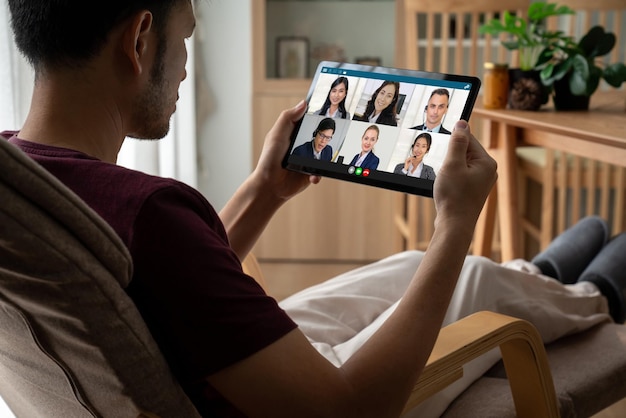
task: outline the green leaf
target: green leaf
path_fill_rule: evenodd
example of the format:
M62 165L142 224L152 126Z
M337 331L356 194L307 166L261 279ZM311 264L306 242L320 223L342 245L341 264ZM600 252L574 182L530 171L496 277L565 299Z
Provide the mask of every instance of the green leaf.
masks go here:
M616 63L606 67L603 73L603 77L608 84L616 88L619 88L623 82L626 82L626 66L622 63Z
M575 14L574 10L566 6L558 6L554 3L549 3L535 2L530 5L528 11L528 16L529 20L538 22L548 17L553 16L563 15L570 14Z
M572 65L572 71L581 75L582 78L586 80L589 77L590 67L594 66L590 64L583 56L579 55L575 55L571 57Z
M572 72L569 76L569 84L570 92L574 95L580 96L587 95L587 80L581 77L580 73Z
M519 48L519 42L517 41L503 41L505 40L501 41L501 42L504 47L510 50L515 50Z
M552 49L548 47L543 49L539 55L536 65L536 67L540 67L551 60L553 56Z
M613 49L616 44L617 39L614 33L606 33L597 46L596 50L596 54L593 56L603 56L609 53Z
M594 93L598 86L603 73L602 69L596 66L591 66L589 69L589 76L587 82L587 89L585 95L590 96Z
M499 19L492 19L490 22L483 25L479 28L479 33L484 34L497 35L505 29L504 25L502 23Z
M555 80L559 80L564 77L567 73L571 71L575 71L573 68L576 61L575 57L569 57L569 58L555 66L555 70L553 76Z
M604 28L600 26L593 26L581 39L578 45L587 58L592 58L605 55L613 49L616 43L616 38L614 34L609 32L605 32Z
M553 76L553 73L555 66L553 63L549 63L541 70L540 74L540 78L545 86L550 86L554 83L555 79Z
M577 95L587 95L588 89L588 82L590 75L590 71L589 64L583 56L579 55L572 56L572 66L571 71L569 74L569 83L572 94Z
M546 5L546 4L538 2L535 2L530 5L528 9L528 18L531 19L535 19L537 15L538 16L539 16L543 13L543 9L545 9Z

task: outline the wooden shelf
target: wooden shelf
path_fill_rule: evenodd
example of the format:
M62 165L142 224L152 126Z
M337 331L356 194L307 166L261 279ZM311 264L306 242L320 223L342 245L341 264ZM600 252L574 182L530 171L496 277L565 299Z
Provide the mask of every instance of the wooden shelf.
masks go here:
M332 179L323 179L321 184L313 186L284 205L270 222L254 249L257 258L265 260L280 260L285 264L295 260L313 262L360 264L390 255L394 252L393 201L394 192ZM296 104L300 100L305 98L311 83L311 79L267 78L266 0L252 0L253 45L252 56L254 65L253 76L253 158L258 158L263 145L263 140L281 111ZM325 16L309 16L310 19L322 21ZM359 13L358 5L354 4L355 14Z

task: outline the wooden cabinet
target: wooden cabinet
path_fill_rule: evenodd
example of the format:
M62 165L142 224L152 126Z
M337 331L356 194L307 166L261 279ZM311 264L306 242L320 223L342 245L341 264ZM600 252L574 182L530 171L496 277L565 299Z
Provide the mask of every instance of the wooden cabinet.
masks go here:
M393 253L395 249L394 245L393 204L398 193L327 178L318 185L313 186L287 203L279 211L270 223L254 249L255 253L260 260L277 260L286 261L307 260L325 262L365 261L378 259ZM254 159L258 158L265 136L282 110L293 106L306 96L310 83L310 79L279 79L270 73L268 62L275 56L267 50L276 41L268 38L266 14L268 2L264 0L252 0L253 10L253 147ZM385 22L389 39L388 43L392 55L394 32L393 26L394 2L384 1L390 9L391 21ZM324 2L330 4L353 5L354 19L358 20L360 7L357 1ZM328 16L321 15L307 17L312 21L324 26ZM277 3L289 4L290 8L314 2L283 1ZM355 22L345 22L344 34L354 26ZM310 39L310 46L315 47L314 39ZM300 33L287 33L283 35L303 35ZM377 56L376 50L367 55ZM363 43L367 43L367 39L359 39Z

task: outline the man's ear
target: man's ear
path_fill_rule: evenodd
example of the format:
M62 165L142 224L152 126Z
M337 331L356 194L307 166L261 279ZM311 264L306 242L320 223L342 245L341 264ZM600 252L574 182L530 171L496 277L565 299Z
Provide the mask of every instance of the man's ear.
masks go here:
M138 13L130 20L128 25L124 34L124 44L123 48L125 54L129 60L135 74L138 75L143 74L144 68L148 64L146 60L148 54L150 43L154 41L154 35L151 31L153 23L153 17L151 12L145 10Z

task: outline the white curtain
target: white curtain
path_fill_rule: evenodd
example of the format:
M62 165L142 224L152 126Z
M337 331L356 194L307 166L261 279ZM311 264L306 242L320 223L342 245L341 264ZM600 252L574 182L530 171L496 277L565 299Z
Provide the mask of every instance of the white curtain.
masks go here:
M11 29L7 2L2 2L0 9L0 61L3 65L0 65L0 131L8 129L15 130L21 126L29 109L33 80L33 72L29 65L17 50L14 43Z

